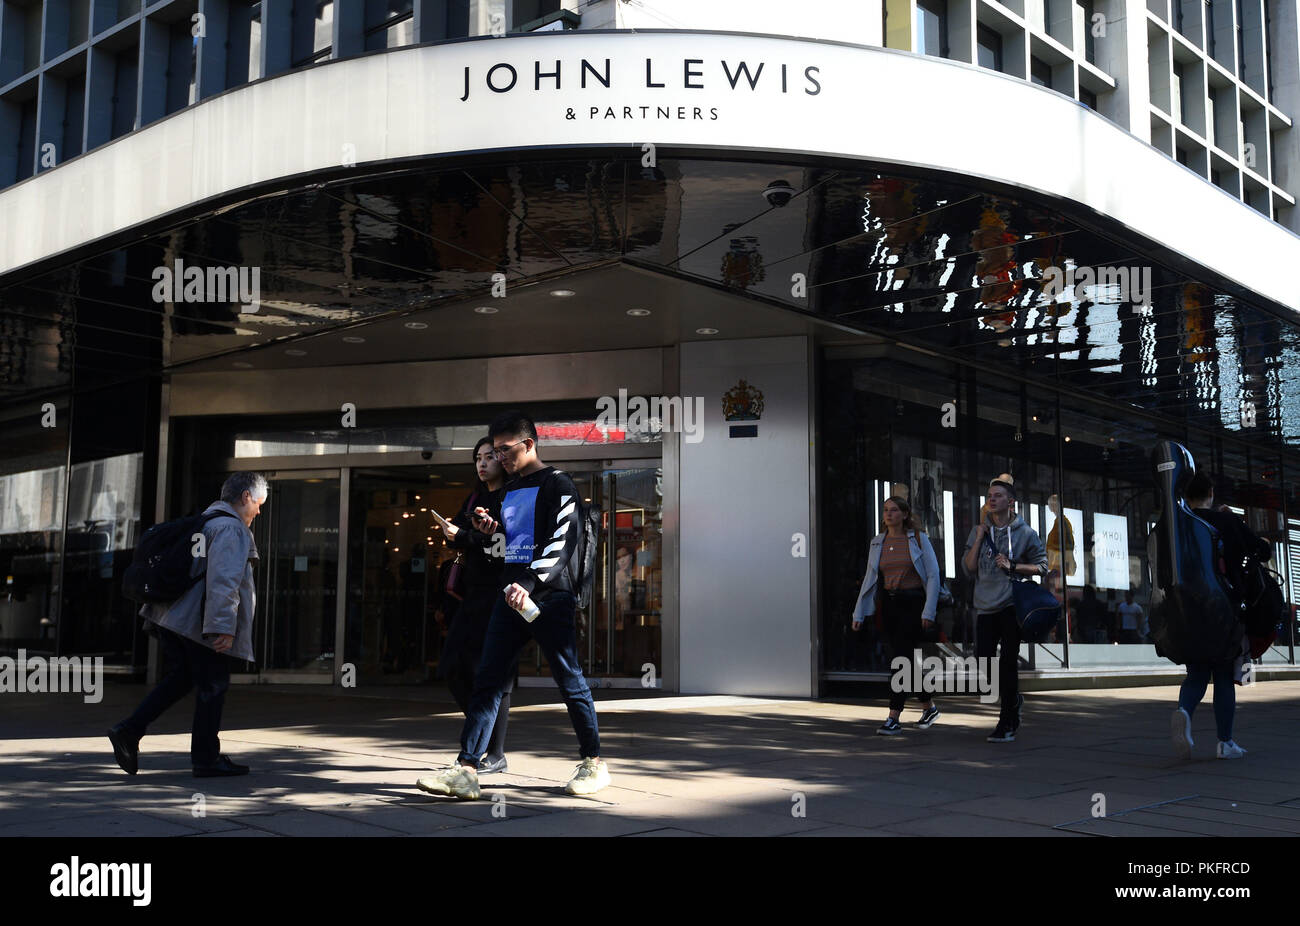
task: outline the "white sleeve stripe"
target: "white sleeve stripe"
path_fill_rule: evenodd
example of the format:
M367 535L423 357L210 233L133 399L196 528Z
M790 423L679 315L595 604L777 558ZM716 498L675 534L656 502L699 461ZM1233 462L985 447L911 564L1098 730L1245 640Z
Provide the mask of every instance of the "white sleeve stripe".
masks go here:
M567 531L570 524L566 521L561 524L552 535L552 539L562 538Z
M574 510L576 502L570 502L558 512L556 516L557 523L565 520Z
M573 498L574 496L564 495L561 498L561 505L563 506L568 504Z
M548 558L540 558L535 560L530 563L530 568L536 569L555 565L558 560L558 557L550 557Z
M542 553L543 557L544 555L562 550L565 544L563 540L558 540L546 546Z

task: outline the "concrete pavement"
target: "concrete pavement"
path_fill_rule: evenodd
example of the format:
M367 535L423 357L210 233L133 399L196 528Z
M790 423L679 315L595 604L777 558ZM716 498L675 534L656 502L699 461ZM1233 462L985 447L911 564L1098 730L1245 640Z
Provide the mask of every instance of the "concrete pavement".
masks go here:
M1020 737L1014 744L987 744L996 710L968 696L939 697L943 715L930 731L915 730L916 707L904 712L905 733L894 738L873 735L885 712L883 699L822 701L660 696L597 690L603 749L614 785L591 798L570 797L562 789L577 760L574 736L553 688L520 691L510 718L510 773L483 777L483 801L462 804L415 790L414 779L453 758L462 718L441 690L351 691L234 686L227 700L222 749L254 767L252 776L233 779L192 779L188 759L190 699L174 708L142 743L140 774L131 779L116 767L104 731L144 696L145 686L110 680L102 704L86 705L78 695L3 695L0 750L0 835L325 836L738 835L788 836L1001 835L1058 836L1276 836L1300 833L1300 681L1264 682L1239 691L1235 737L1250 753L1240 761L1216 761L1210 693L1194 717L1196 748L1190 763L1174 758L1166 738L1176 687L1030 692Z

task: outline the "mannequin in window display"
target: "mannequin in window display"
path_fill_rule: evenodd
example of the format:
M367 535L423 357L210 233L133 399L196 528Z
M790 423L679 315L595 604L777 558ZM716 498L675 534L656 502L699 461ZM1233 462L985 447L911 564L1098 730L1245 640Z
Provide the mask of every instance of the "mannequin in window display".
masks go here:
M1066 582L1066 577L1074 573L1077 565L1074 554L1074 533L1073 526L1067 517L1062 514L1058 496L1054 494L1048 498L1048 507L1056 518L1048 534L1046 545L1048 557L1049 579L1053 591L1059 595Z
M616 630L624 630L623 619L623 614L632 608L631 585L634 575L634 557L628 546L620 545L616 552L615 596L619 613L615 623Z
M635 557L627 545L621 544L616 547L613 604L613 611L611 615L611 602L607 599L600 602L595 623L595 670L611 673L621 668L630 672L633 667L615 665L613 653L609 654L609 662L605 663L608 635L611 617L616 638L615 651L619 653L619 661L627 663L628 632L632 623L626 613L633 608L634 574Z
M915 507L916 517L920 527L932 538L941 538L940 514L938 509L941 492L938 473L934 472L939 464L932 465L930 461L924 461L921 466L920 476L916 484L916 496L913 503Z

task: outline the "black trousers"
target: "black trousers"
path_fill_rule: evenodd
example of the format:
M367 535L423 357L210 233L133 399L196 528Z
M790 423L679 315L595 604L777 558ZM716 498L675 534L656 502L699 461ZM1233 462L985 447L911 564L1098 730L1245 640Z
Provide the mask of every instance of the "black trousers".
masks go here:
M156 627L157 634L163 653L166 674L122 725L128 733L138 740L146 734L147 728L169 708L186 696L193 687L196 691L191 743L191 762L195 766L215 764L220 756L219 732L225 696L229 686L231 658L206 646L161 627Z
M914 650L920 646L924 640L921 618L926 596L925 591L920 589L902 590L892 593L882 589L878 600L880 604L883 629L894 658L903 657L913 663L911 670L904 678L911 681L896 692L891 684L889 711L901 711L908 696L915 693L922 704L932 701L931 694L916 692L920 679L920 667L914 663Z
M494 587L468 588L466 594L454 613L442 653L442 665L449 689L458 706L467 715L473 691L474 678L481 659L489 618L497 598L501 597L501 591ZM517 662L503 690L499 708L489 740L486 758L493 761L504 756L511 694L517 677Z
M1000 707L1000 720L1014 721L1016 717L1018 686L1018 659L1020 636L1014 605L1010 605L998 611L978 614L976 624L976 656L985 659L990 659L997 655L999 646L1001 650L998 668Z

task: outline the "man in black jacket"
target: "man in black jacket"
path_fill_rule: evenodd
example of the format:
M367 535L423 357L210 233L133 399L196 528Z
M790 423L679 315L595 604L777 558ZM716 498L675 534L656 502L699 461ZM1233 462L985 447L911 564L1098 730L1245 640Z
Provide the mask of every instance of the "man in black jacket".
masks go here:
M480 796L476 767L488 745L502 692L518 654L530 637L536 640L560 689L579 742L581 761L565 788L570 794L592 794L610 784L609 773L599 757L599 734L594 704L577 655L575 617L576 601L569 568L583 529L579 513L577 488L567 474L545 465L538 456L536 428L531 418L515 410L497 417L489 428L494 454L506 472L505 495L501 502L501 528L505 531L506 555L501 581L508 584L492 610L456 762L438 775L419 779L416 786L427 792L472 800ZM475 525L487 534L493 526L486 511Z

